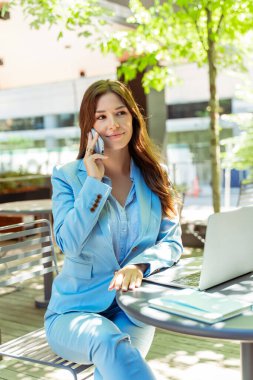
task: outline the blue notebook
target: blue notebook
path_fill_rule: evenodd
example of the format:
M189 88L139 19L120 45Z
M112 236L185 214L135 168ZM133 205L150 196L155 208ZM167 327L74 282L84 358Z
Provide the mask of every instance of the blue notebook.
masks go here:
M215 323L232 317L240 314L246 310L251 310L251 304L246 302L235 299L231 296L227 296L219 294L213 294L190 289L184 289L169 293L166 296L149 300L149 306L161 310L174 314L207 323Z

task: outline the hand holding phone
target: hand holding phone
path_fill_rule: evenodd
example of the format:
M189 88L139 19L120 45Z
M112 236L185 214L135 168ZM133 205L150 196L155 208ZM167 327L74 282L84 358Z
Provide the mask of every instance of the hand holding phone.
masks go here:
M103 161L107 159L108 157L103 154L104 152L104 143L102 139L94 129L90 129L92 130L88 133L88 138L86 150L83 160L85 166L87 171L88 176L101 180L104 175L105 171L105 167L104 166Z
M99 136L95 145L94 150L96 153L100 154L104 154L104 144L103 139ZM95 129L93 128L92 127L91 132L93 140L95 138L97 133Z

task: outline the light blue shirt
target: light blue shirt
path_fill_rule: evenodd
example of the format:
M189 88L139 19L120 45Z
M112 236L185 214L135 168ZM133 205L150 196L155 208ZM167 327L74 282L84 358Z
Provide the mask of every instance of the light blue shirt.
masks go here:
M119 263L120 264L127 255L134 243L137 239L139 234L139 227L140 223L139 214L139 208L137 202L135 187L132 176L130 171L130 178L133 182L125 203L123 208L111 193L108 198L105 206L109 216L109 222L112 241L113 246L115 255ZM103 177L103 182L108 185L112 186L111 180L107 176Z

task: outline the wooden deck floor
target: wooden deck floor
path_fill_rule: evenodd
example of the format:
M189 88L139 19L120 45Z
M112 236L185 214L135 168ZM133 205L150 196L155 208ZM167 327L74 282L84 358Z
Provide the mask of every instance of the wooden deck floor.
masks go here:
M147 359L156 376L157 380L204 380L240 380L240 350L239 343L205 339L184 336L178 334L165 332L161 330L157 330L151 349L148 355ZM42 283L33 281L26 284L24 288L5 295L0 295L0 326L2 333L2 342L6 341L43 326L43 322L44 310L34 308L34 301L35 295L42 292ZM65 370L64 374L59 371L48 367L31 365L11 359L5 358L0 362L0 380L16 380L55 379L68 380Z

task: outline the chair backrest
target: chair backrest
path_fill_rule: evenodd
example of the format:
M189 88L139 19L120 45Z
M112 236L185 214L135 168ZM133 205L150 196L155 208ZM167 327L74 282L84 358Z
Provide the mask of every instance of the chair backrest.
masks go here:
M0 287L12 285L19 283L37 276L43 275L54 271L58 274L58 271L50 223L47 219L42 219L27 223L20 223L2 227L0 227Z
M238 202L237 206L240 207L246 206L253 205L253 182L243 184L242 182L240 186L240 191L239 195Z

